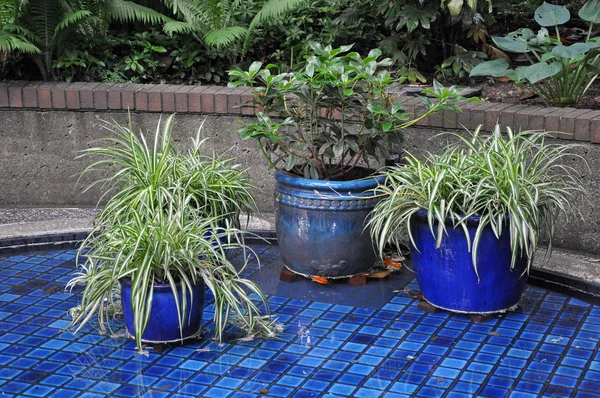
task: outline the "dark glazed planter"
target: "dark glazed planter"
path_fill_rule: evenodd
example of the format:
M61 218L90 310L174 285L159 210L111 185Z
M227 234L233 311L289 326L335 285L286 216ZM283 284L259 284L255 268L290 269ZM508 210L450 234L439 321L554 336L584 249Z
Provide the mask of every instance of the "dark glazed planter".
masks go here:
M188 307L183 326L183 333L180 333L180 328L177 309L171 287L168 283L154 285L153 300L148 324L141 340L147 343L160 343L177 342L197 336L201 330L205 285L200 279L194 287L192 299L188 291L187 298ZM132 337L134 334L134 321L131 306L131 281L127 279L120 280L121 288L121 298L127 331ZM180 304L183 296L178 288Z
M451 221L446 222L448 236L444 236L440 249L435 249L436 242L427 222L426 212L420 211L411 219L411 229L418 251L413 247L411 256L417 280L426 301L437 307L454 312L485 314L506 311L517 305L526 287L527 275L523 275L528 261L524 255L517 261L513 270L510 266L511 260L510 233L507 227L498 240L490 227L485 228L480 239L478 251L478 271L480 279L476 276L463 228L453 229ZM470 217L466 225L472 242L479 222L479 217Z
M377 259L368 230L364 231L365 220L379 199L367 192L385 181L385 176L370 177L351 181L333 181L306 179L276 170L275 177L276 229L280 251L285 265L292 271L300 275L339 278L357 275L369 270L376 263Z

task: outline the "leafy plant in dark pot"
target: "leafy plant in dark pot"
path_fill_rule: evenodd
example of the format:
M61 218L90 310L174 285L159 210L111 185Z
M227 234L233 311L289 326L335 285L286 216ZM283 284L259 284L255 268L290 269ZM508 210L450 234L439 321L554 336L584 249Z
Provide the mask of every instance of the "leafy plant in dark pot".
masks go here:
M122 309L128 334L134 336L138 350L143 351L143 341L152 343L180 341L198 336L201 326L205 285L212 291L214 298L214 338L222 340L224 331L231 322L253 336L273 336L275 331L273 321L259 310L263 304L268 311L268 302L258 286L244 278L227 257L234 250L247 260L252 252L244 243L241 231L233 227L238 213L253 207L254 201L250 193L250 184L243 169L216 155L206 156L200 153L202 142L197 135L188 154L183 152L172 143L172 117L162 126L160 122L150 145L143 134L136 136L130 128L117 125L110 129L116 136L104 140L105 146L88 149L82 156L92 156L98 159L83 172L108 172L107 176L96 181L107 183L115 193L94 221L95 228L78 250L78 265L81 271L68 283L68 287L83 286L80 302L71 312L73 316L72 325L80 329L97 315L101 331L110 327L110 314Z
M572 152L573 145L548 144L545 132L522 132L516 135L509 129L504 137L497 125L492 135L484 136L477 130L469 137L458 135L460 143L436 155L430 155L423 161L409 155L405 164L390 168L386 173L386 180L374 193L385 196L376 206L369 221L373 238L377 243L380 253L388 243L398 247L405 241L412 246L411 257L417 279L425 299L436 307L463 313L493 313L507 310L517 305L526 285L528 273L538 246L540 233L547 235L551 247L554 224L559 213L570 213L574 198L584 192L578 174L563 161L568 157L578 158Z
M423 118L440 111L459 108L451 102L460 98L456 88L447 89L436 83L433 88L422 92L438 100L422 97L425 110L418 118L410 120L400 104L394 101L389 91L397 81L383 67L391 65L391 59L380 59L381 51L375 48L364 58L356 52L350 52L352 45L337 48L311 43L313 54L305 57L305 62L301 68L287 73L276 73L276 66L254 62L247 71L230 70L230 86L248 85L252 87L257 114L257 122L245 123L239 134L245 139L254 138L270 166L277 169L275 173L276 227L279 244L285 265L297 274L335 278L352 276L369 270L376 263L376 255L368 232L364 231L365 219L379 198L372 190L384 177L375 176L371 166L379 166L388 156L388 147L391 142L400 142L402 130Z

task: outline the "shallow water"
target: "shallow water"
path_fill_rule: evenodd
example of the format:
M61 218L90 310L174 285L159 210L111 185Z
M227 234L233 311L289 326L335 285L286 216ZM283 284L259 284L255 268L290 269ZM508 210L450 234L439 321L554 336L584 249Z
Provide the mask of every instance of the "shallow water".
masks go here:
M183 346L167 346L160 355L151 349L148 357L136 354L133 341L100 335L93 326L75 335L62 329L69 325L68 309L76 304L76 296L62 289L73 273L75 250L61 250L0 257L0 396L79 397L125 396L163 397L170 396L234 397L279 396L309 397L328 396L376 397L380 396L513 397L600 397L600 307L547 290L529 286L518 310L477 324L466 317L442 312L434 314L425 313L417 308L418 301L401 292L404 288L418 290L410 272L405 270L386 279L371 281L364 287L351 287L341 283L325 286L304 280L290 284L278 280L282 265L277 246L254 245L263 263L261 269L253 262L244 273L259 283L269 295L272 311L285 326L285 332L273 340L237 341L233 333L223 345L210 340L211 298L208 293L205 317L206 339L188 342Z

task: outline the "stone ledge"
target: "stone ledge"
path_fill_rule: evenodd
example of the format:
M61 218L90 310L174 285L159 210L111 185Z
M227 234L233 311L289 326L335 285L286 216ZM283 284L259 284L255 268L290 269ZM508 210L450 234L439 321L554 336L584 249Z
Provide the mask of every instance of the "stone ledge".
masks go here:
M105 111L110 110L123 111L196 113L224 115L253 115L257 109L250 103L252 97L250 88L241 87L172 85L162 84L134 84L39 82L13 81L15 82L0 82L0 108L23 109ZM490 131L497 122L504 128L509 127L516 131L531 130L543 130L554 132L554 136L561 139L596 143L600 143L600 111L587 109L561 108L487 102L480 104L466 102L460 104L462 112L447 112L426 118L418 123L418 127L443 128L464 128L472 130L481 124L486 131ZM398 98L409 114L418 115L425 111L419 100L411 96Z

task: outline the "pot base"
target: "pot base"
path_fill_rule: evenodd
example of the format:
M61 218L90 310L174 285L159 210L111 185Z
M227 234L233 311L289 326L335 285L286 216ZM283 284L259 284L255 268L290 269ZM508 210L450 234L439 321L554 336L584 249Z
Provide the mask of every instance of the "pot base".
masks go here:
M334 280L351 278L354 277L362 275L365 272L369 272L378 265L376 264L374 265L370 268L362 272L348 275L339 275L329 276L314 274L316 275L302 273L292 268L285 264L284 263L284 267L288 270L292 272L297 275L308 278L317 277L325 278Z
M187 340L199 338L201 338L203 334L202 333L202 329L199 329L197 332L191 335L181 338L172 340L164 341L158 341L142 339L142 342L148 344L158 344L181 343ZM130 339L135 339L135 337L126 327L126 336Z
M485 311L481 312L477 311L468 311L446 308L442 306L435 304L430 301L423 295L423 300L432 306L438 309L445 311L459 314L472 315L487 315L500 314L509 312L513 311L517 309L519 305L519 303L513 305L509 307L504 309L500 309L492 311Z

